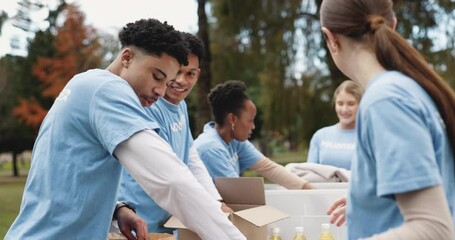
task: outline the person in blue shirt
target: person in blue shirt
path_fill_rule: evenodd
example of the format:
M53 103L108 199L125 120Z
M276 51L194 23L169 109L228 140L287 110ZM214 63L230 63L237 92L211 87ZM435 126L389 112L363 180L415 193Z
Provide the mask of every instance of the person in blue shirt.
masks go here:
M329 165L350 170L351 164L355 149L355 124L358 105L361 99L363 92L362 87L357 83L351 80L346 80L339 85L335 90L333 100L334 98L335 111L339 120L337 124L325 127L318 130L311 139L308 155L307 162Z
M255 147L248 139L251 135L254 128L255 128L254 119L256 115L256 108L254 102L245 94L246 88L244 83L240 81L228 81L215 87L209 92L208 99L211 107L214 120L205 125L202 133L195 139L194 144L201 158L210 174L213 179L217 177L239 177L242 172L249 168L255 171L261 175L289 189L313 189L312 185L305 180L292 173L263 155Z
M123 166L139 183L148 195L165 209L175 215L204 239L246 239L220 209L221 204L210 196L172 151L171 147L158 135L159 129L158 123L150 118L144 109L156 102L159 96L163 96L168 81L175 78L180 67L187 64L188 49L180 33L171 26L154 19L143 19L126 25L118 34L122 46L119 53L107 69L95 69L75 75L65 86L49 111L42 124L33 149L31 168L27 179L19 214L6 234L6 240L49 239L106 239L116 203L118 187ZM130 239L148 239L146 223L136 215L123 203L117 207L116 216L123 233ZM196 214L199 221L193 220Z
M170 144L174 152L185 165L187 165L190 171L215 200L221 200L221 197L217 191L206 169L193 145L193 138L190 130L188 112L186 103L184 99L188 96L198 80L200 73L200 63L204 55L204 47L202 42L196 37L189 33L182 33L184 39L188 44L190 51L188 58L188 65L182 66L178 72L177 77L169 82L165 94L163 98L158 98L157 102L145 110L155 122L159 124L160 130L159 134L164 140ZM171 215L170 213L162 208L152 199L147 194L134 179L131 175L124 171L122 176L121 185L119 191L119 201L128 203L134 206L137 214L147 222L147 227L150 232L172 232L172 230L162 226ZM222 203L223 207L228 207Z
M364 87L365 91L359 106L356 124L356 134L357 140L356 153L351 166L351 179L347 199L336 201L329 210L328 214L333 214L331 221L339 224L346 219L348 239L454 239L455 178L454 173L455 115L455 93L445 81L435 72L418 52L402 37L395 31L396 21L391 0L323 0L320 12L321 25L328 49L336 65L344 74ZM347 216L343 213L347 203Z

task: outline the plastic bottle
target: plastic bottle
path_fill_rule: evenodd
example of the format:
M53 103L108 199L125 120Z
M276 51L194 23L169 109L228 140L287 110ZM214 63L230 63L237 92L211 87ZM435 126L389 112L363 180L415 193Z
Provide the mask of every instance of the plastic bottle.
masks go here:
M278 227L273 227L272 229L272 233L269 238L268 240L282 240L280 233L280 228Z
M293 240L307 240L304 234L304 228L302 227L296 227L295 230L295 234L293 238Z
M333 240L335 239L333 235L330 231L330 224L324 223L325 224L321 224L321 233L319 237L319 240Z

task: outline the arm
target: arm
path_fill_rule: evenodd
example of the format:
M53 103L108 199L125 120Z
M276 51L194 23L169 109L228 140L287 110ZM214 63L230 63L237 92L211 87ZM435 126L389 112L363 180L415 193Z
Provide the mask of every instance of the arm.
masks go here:
M127 140L117 146L114 153L119 161L134 178L149 196L161 207L177 217L189 228L196 232L203 239L245 239L238 229L237 230L220 209L221 204L212 198L208 193L197 181L185 165L178 158L167 143L154 131L146 130L137 133Z
M200 158L198 152L195 150L194 145L189 149L189 161L188 166L190 170L196 178L201 185L212 195L214 199L218 200L222 199L215 186L212 179L209 174L204 164Z
M404 223L398 227L366 239L370 240L403 239L411 239L416 240L423 239L454 239L454 232L452 220L450 212L444 192L443 187L440 185L419 190L396 195L396 200L399 208L404 218Z
M307 181L290 172L280 165L274 162L268 158L264 157L256 162L251 168L251 169L255 171L261 175L289 189L313 189L312 185Z
M320 163L319 154L319 141L318 132L316 132L313 136L310 141L310 145L307 158L307 162L316 163Z

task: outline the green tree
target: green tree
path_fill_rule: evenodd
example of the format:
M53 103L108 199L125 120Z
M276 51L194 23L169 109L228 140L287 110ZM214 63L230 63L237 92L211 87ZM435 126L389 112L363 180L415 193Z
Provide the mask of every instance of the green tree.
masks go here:
M4 11L2 11L4 10L0 11L0 36L2 32L2 27L4 23L5 23L8 18L8 14Z
M436 1L423 0L413 1L395 0L395 8L396 16L398 20L397 31L410 41L412 45L419 50L419 51L441 76L454 88L455 88L455 21L455 2L446 0Z
M336 67L321 36L318 15L322 0L307 1L287 0L282 1L262 0L241 1L237 0L220 0L211 2L212 11L210 48L212 52L212 82L217 83L232 79L243 80L248 85L250 93L260 109L258 122L262 129L256 129L266 138L264 142L270 142L268 137L277 135L290 142L291 148L306 146L313 133L322 126L333 124L337 121L331 102L332 94L337 85L347 78ZM454 44L455 14L453 1L440 1L421 0L417 1L396 1L395 8L398 21L397 31L410 41L448 82L454 86Z
M65 7L63 12L66 18L62 26L57 26L57 34L54 40L55 53L51 56L41 56L37 58L35 63L32 68L33 75L39 80L39 91L37 97L27 98L21 98L19 101L19 106L14 109L15 115L28 126L38 128L45 116L53 101L58 95L68 81L77 73L99 66L101 62L101 57L96 53L99 48L98 37L94 28L84 25L84 16L75 5L70 4ZM43 101L39 101L40 96Z
M19 171L17 163L17 156L25 150L30 149L33 145L35 137L33 130L18 123L15 117L11 113L13 106L14 108L16 94L14 86L16 76L21 74L21 66L26 60L24 57L18 56L7 55L0 59L0 114L2 121L0 121L0 152L11 152L13 161L12 162L13 166L12 171L13 176L19 176Z
M39 97L39 92L38 81L32 74L32 66L36 60L37 56L48 56L53 54L53 37L50 30L46 31L40 31L36 33L34 38L29 41L28 52L27 57L7 55L0 59L0 76L3 87L0 91L0 103L1 107L0 116L2 120L0 124L0 152L11 152L13 161L13 176L19 176L19 171L17 161L17 156L24 151L32 148L36 135L36 129L25 125L17 121L17 119L13 114L13 108L17 106L19 98L26 96ZM28 1L20 1L19 6L20 14L14 16L11 20L15 26L23 26L22 22L29 23L31 12L38 10L42 5L37 5ZM25 28L20 28L25 31L32 31L32 27L28 26Z
M311 112L311 107L304 104L312 101L314 107L325 106L318 102L327 102L327 98L317 94L323 94L330 89L331 81L323 73L325 63L321 59L314 61L314 57L321 58L321 46L317 13L318 7L311 1L306 2L290 0L282 1L257 0L244 2L231 0L213 2L213 14L215 18L213 28L212 39L213 58L214 82L221 82L231 79L243 80L248 85L250 94L257 104L261 114L256 132L260 133L264 143L269 142L268 136L277 136L277 132L286 140L290 142L293 149L297 148L302 141L306 129L313 129L319 126L314 123L325 122L319 118L328 114L320 115L316 118L310 118L306 115ZM268 144L263 144L263 150ZM304 118L299 114L306 114ZM306 99L302 104L301 99Z

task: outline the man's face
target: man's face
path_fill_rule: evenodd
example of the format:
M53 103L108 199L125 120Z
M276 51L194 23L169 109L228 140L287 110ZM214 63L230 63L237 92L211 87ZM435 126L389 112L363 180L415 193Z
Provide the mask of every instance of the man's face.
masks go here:
M168 101L176 105L186 98L193 88L197 81L200 75L199 60L197 56L193 54L188 54L188 62L189 62L187 66L182 66L179 70L176 78L168 82L168 86L166 90L164 98Z
M164 53L162 56L158 57L146 54L137 49L125 49L122 55L122 60L123 68L119 76L128 81L128 82L138 96L142 106L147 107L151 106L157 99L159 97L164 95L167 83L171 79L175 79L180 66L179 62L173 57Z

